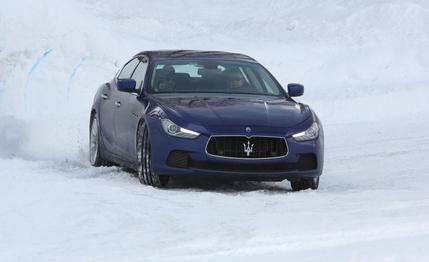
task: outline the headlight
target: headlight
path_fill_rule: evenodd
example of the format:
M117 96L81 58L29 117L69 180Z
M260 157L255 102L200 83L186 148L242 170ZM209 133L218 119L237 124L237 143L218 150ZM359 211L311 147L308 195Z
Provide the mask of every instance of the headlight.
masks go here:
M293 138L298 141L303 141L312 140L318 137L319 133L319 126L317 122L313 122L313 123L308 129L304 131L293 135Z
M200 133L187 129L181 127L172 122L171 120L167 119L161 119L162 126L165 132L170 135L173 136L184 138L195 138L199 136L201 134Z

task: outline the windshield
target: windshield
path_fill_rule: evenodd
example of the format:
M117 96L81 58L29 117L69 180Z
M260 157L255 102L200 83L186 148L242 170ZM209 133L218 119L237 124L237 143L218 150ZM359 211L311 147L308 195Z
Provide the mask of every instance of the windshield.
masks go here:
M256 63L237 61L228 61L208 60L163 60L155 62L149 89L150 93L217 93L267 95L278 96L283 94L275 80L270 75L262 66Z

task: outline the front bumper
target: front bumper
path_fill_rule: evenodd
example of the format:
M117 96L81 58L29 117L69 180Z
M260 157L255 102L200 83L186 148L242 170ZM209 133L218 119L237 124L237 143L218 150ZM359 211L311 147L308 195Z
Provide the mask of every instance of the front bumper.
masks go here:
M173 137L168 135L162 130L155 130L151 131L152 155L152 166L155 172L159 174L173 176L221 176L236 180L278 181L286 179L290 180L294 180L302 178L317 177L322 174L323 166L323 152L324 148L323 137L323 130L321 130L317 139L309 141L301 142L295 141L290 135L285 137L287 141L289 151L286 157L267 159L251 159L225 158L217 156L213 156L206 153L206 145L210 136L202 135L195 139L189 139ZM186 157L186 164L179 167L171 162L171 155L178 152ZM302 163L305 158L308 162L308 158L313 158L314 164L306 165ZM268 134L262 133L251 134L255 136ZM229 135L224 133L221 135Z

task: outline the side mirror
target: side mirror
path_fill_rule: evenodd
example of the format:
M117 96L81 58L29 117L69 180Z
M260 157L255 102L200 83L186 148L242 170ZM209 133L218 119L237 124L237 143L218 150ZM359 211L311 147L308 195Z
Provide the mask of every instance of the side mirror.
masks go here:
M133 79L118 79L117 82L117 87L119 91L127 92L131 93L136 91L136 81Z
M290 97L294 97L301 96L304 94L304 86L300 84L294 83L289 83L287 87L288 87L288 93Z

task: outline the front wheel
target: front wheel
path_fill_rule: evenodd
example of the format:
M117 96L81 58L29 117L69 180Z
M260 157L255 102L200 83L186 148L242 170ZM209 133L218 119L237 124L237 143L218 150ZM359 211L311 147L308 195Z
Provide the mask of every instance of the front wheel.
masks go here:
M151 145L149 137L149 133L147 127L147 125L143 122L139 127L138 131L137 148L137 154L138 166L137 170L138 176L140 183L144 184L151 185L159 188L164 187L168 184L169 178L168 176L158 174L153 170L152 165Z
M308 189L317 190L319 185L319 177L314 177L316 178L309 178L292 181L290 182L293 191L297 191L304 190Z

